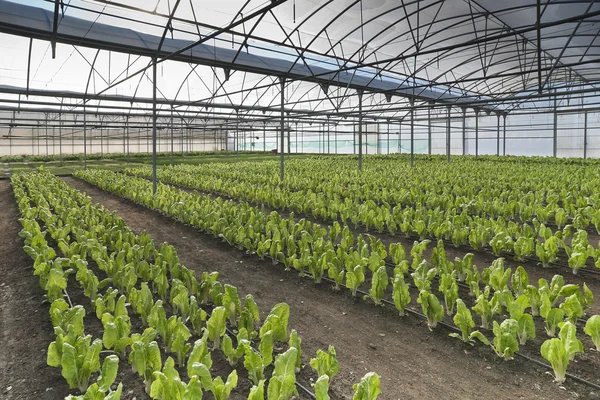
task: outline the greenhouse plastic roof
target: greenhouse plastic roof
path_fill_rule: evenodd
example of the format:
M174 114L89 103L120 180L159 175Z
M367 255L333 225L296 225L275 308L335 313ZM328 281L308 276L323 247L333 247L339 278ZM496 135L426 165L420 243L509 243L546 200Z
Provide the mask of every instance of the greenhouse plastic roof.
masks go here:
M413 88L403 77L389 78L382 76L376 79L377 72L364 68L358 69L356 73L346 71L338 72L315 65L300 64L293 59L254 54L202 43L173 57L174 60L294 79L314 82L320 84L347 87L368 92L381 92L394 95L434 101L450 101L456 105L470 102L476 99L446 90L423 88ZM165 38L160 51L157 50L161 41L161 37L123 28L65 15L61 20L56 36L58 42L69 44L147 56L167 57L171 54L192 45L193 41ZM51 40L53 35L53 13L46 9L0 0L0 32L46 40ZM420 85L426 83L421 80Z

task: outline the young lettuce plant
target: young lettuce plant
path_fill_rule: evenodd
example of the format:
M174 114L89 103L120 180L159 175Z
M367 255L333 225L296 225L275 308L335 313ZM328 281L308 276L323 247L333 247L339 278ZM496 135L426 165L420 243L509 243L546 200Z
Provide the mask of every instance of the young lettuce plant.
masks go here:
M258 334L255 328L255 324L260 321L260 313L257 305L252 295L248 294L244 299L244 304L237 323L238 330L244 328L245 328L248 333L249 338L251 339L255 338Z
M434 268L429 269L429 265L426 260L422 260L417 267L413 273L411 273L415 285L420 291L424 290L429 291L431 286L431 282L436 275L438 271Z
M440 280L439 291L444 295L444 299L447 313L447 315L453 315L456 301L459 297L458 292L458 287L454 273L443 273Z
M484 329L489 329L490 323L494 315L499 314L502 310L501 302L498 295L495 293L491 300L489 299L491 288L487 285L484 290L476 300L476 302L472 309L475 313L481 317L481 327Z
M344 262L340 261L344 259L338 255L342 252L340 248L337 249L338 256L333 258L330 262L328 266L327 272L329 278L334 280L335 284L332 290L339 291L344 280L345 274Z
M188 358L187 365L187 373L190 378L194 375L194 371L193 366L198 363L199 363L209 368L212 366L212 361L210 349L208 347L208 331L205 331L204 335L200 339L196 340Z
M225 307L219 306L221 307L215 307L212 312L210 317L207 322L208 337L213 343L212 349L215 350L220 348L221 340L226 331L226 325L227 311Z
M454 323L461 330L461 334L455 333L451 333L450 336L457 338L466 343L473 345L476 338L486 345L490 344L487 338L478 330L472 331L475 326L471 313L462 300L458 299L456 302L457 306L457 312L453 319Z
M354 393L353 400L376 400L378 396L381 392L380 385L380 379L378 375L373 372L369 372L364 376L358 384L353 385Z
M569 362L572 361L577 353L583 352L583 346L576 336L576 329L575 325L568 321L563 324L559 333L559 338L554 338L546 340L541 347L541 356L551 363L555 376L556 383L563 383L566 378L566 372Z
M329 394L328 394L330 382L330 378L326 375L321 375L317 380L314 385L315 393L316 400L330 400Z
M554 337L557 328L559 324L563 323L565 314L563 310L559 308L553 308L547 294L545 292L541 297L540 315L544 318L545 322L545 329L548 336Z
M119 360L116 355L109 355L103 361L100 374L95 383L88 387L85 393L79 396L68 395L65 400L94 400L98 399L107 400L119 400L122 392L123 386L121 382L113 392L111 388L117 376Z
M48 365L56 367L60 365L62 375L72 389L77 388L82 394L87 390L90 377L100 369L99 355L102 348L102 343L101 339L95 339L92 343L90 335L77 337L71 336L70 339L64 339L57 335L57 340L51 343L48 349L47 360ZM57 329L60 333L60 328Z
M274 370L268 385L268 399L279 399L286 400L290 399L294 396L299 396L296 387L296 381L295 368L297 356L297 349L292 347L285 352L276 357Z
M437 325L437 323L443 319L444 314L444 310L436 296L425 290L421 290L421 291L417 300L420 305L421 303L422 310L425 315L427 319L427 323L429 330L433 330Z
M574 324L575 324L577 319L583 316L583 307L576 293L565 298L565 301L559 305L560 309L564 311L566 315L568 320Z
M150 387L153 381L155 371L159 371L162 367L162 362L160 350L158 344L154 340L157 334L156 330L152 328L148 328L141 334L132 334L132 340L131 351L129 355L129 363L132 367L133 371L143 377L146 388L146 392L150 394Z
M594 315L588 319L585 326L584 331L587 335L591 337L592 341L596 347L596 351L600 352L600 315Z
M514 355L519 349L519 343L517 339L517 335L519 328L518 322L513 319L506 319L500 324L493 320L493 328L494 338L492 343L492 347L498 356L504 358L504 360L512 360Z
M389 283L389 279L387 274L387 270L385 265L380 266L372 276L372 285L368 295L364 296L364 299L372 299L376 305L383 306L382 301L386 290Z
M459 282L465 282L465 280L469 271L473 272L473 263L472 265L473 253L466 253L461 260L459 257L455 257L454 266L457 274L457 278Z
M327 352L320 349L317 350L316 357L310 360L310 365L317 373L319 377L324 375L328 376L330 380L340 371L339 365L336 356L336 352L334 346L330 345Z
M511 278L512 290L516 298L524 294L529 284L529 279L528 274L522 266L518 266L514 273L513 273Z
M511 319L514 319L518 324L517 336L518 336L520 345L525 345L528 340L534 339L536 335L535 324L532 315L524 312L529 306L529 300L527 296L521 295L515 300L510 302L507 307L509 311Z
M287 342L287 329L290 312L289 304L283 303L279 303L274 306L265 320L259 332L259 337L262 338L268 331L272 331L273 341L276 342Z
M404 281L404 277L402 273L397 273L393 281L393 290L392 295L395 306L401 316L405 316L405 308L411 303L411 298L408 286Z
M248 375L255 385L260 385L260 382L264 380L264 360L261 354L250 346L247 346L245 350L244 366L248 372Z

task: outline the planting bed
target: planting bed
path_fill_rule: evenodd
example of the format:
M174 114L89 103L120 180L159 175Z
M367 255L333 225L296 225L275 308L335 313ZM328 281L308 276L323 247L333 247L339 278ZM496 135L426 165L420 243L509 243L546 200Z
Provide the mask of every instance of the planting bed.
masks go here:
M189 268L201 270L212 269L222 272L227 282L238 286L242 292L253 292L262 310L282 300L291 305L291 323L303 337L304 352L330 342L336 347L342 369L337 378L337 383L351 382L367 370L375 370L381 375L383 399L409 398L437 398L441 392L449 398L565 398L575 398L579 395L590 396L590 388L568 381L564 390L552 382L545 369L518 358L511 362L505 362L499 359L487 348L480 346L472 348L446 336L449 332L441 328L429 333L423 321L410 316L400 319L391 307L382 308L360 301L355 301L347 294L336 294L329 289L329 285L315 285L309 281L298 278L294 273L285 273L280 265L273 267L269 261L261 261L197 230L73 178L65 178L69 184L84 191L96 201L117 212L135 230L145 229L157 241L167 240L179 249L181 259ZM493 393L489 390L491 382L494 386Z

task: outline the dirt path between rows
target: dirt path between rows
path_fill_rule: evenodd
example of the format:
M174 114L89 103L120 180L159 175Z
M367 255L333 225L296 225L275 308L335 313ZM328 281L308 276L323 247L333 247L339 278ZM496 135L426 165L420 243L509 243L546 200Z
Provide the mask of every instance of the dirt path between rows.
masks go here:
M186 266L199 272L215 270L221 272L220 281L238 286L240 294L253 293L264 317L273 304L284 301L291 306L290 326L298 330L303 340L304 363L320 348L333 344L336 348L341 367L341 373L334 378L332 399L351 399L351 383L355 383L368 371L376 371L381 377L383 393L379 399L559 399L596 396L585 387L569 382L564 390L558 387L541 367L522 361L505 362L498 359L486 348L478 346L474 349L448 337L448 332L441 328L429 333L423 321L411 317L399 318L393 308L380 308L365 302L352 300L349 294L334 294L327 285L317 285L266 261L261 261L199 231L74 178L64 178L68 183L91 196L93 200L118 213L133 230L138 231L146 230L156 242L167 241L177 248L180 259Z
M18 236L21 226L18 221L19 215L16 203L8 180L0 180L0 242L1 246L0 269L0 332L1 336L0 351L0 398L5 400L20 399L63 399L68 393L68 387L59 370L46 365L46 351L49 343L55 340L48 311L48 304L42 304L44 294L32 269L33 262L22 249L22 239Z

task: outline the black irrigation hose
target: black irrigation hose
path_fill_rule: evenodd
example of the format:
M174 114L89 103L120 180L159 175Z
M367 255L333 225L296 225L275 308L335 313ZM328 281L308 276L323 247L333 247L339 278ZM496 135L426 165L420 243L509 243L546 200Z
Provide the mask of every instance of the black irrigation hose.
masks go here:
M316 400L316 395L311 391L296 381L296 386L307 395L313 399ZM226 326L226 331L232 338L236 338L236 336L234 332L230 329L227 327Z
M194 228L202 233L213 236L209 233L208 233L193 225L186 223L175 217L167 214L159 210L153 209L137 201L129 200L147 209L177 221L183 224ZM598 390L600 390L600 385L596 384L585 379L569 373L567 371L566 376L575 381ZM543 362L525 355L519 352L513 354L535 363L543 367L548 370L553 371L552 366ZM408 307L403 310L422 319L428 319L425 315ZM437 324L457 333L461 333L460 329L442 321ZM386 299L381 299L383 303L394 306L396 304ZM324 281L335 284L335 281L326 277L321 277ZM112 193L103 189L96 185L89 182L84 179L87 183L99 188L100 190ZM366 292L359 289L356 291L362 295L370 295ZM304 391L310 392L301 385L297 384ZM119 197L124 197L114 193L113 194ZM347 288L345 285L341 284L340 286ZM265 257L272 258L266 254Z
M552 366L548 364L519 352L514 352L515 355L524 359L532 362L550 371L553 371ZM593 388L600 391L600 385L596 384L578 376L567 372L566 376L575 381ZM461 333L460 329L443 321L439 321L438 324L455 333ZM425 320L428 318L424 314L406 307L404 311ZM394 303L386 299L382 299L382 302L395 307ZM335 281L329 278L323 277L322 280L335 284ZM357 292L362 295L369 295L368 293L358 289ZM342 287L347 288L342 283Z

